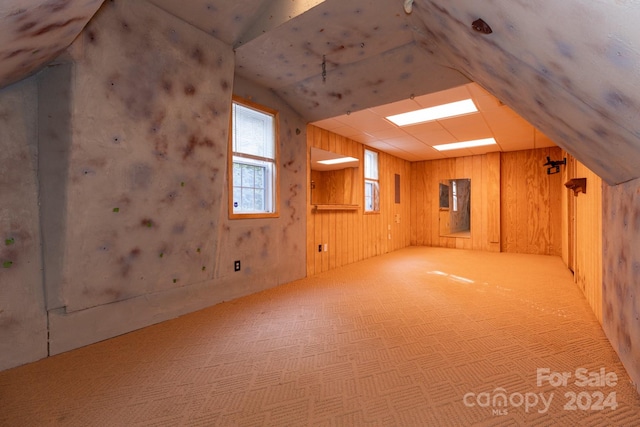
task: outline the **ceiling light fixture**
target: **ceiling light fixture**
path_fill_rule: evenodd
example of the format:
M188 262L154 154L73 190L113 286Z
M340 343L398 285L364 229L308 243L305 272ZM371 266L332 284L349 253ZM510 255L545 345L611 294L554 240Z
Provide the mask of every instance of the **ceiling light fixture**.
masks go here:
M385 118L398 126L405 126L453 117L479 111L471 99L464 100L408 112L387 117Z
M316 162L318 163L328 165L330 165L344 163L355 161L359 160L358 159L351 157L342 157L340 158L331 159L325 160L320 160Z
M493 137L492 138L488 138L468 141L452 143L436 145L433 146L433 148L439 151L455 150L458 149L468 148L498 144Z

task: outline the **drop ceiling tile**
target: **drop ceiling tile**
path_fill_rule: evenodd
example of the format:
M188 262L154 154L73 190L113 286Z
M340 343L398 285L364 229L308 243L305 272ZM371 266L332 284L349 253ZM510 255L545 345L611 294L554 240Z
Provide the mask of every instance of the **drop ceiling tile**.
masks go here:
M430 146L455 142L457 142L456 138L448 131L444 129L441 129L428 132L424 132L417 134L411 135L425 144Z
M394 125L376 114L369 110L363 110L361 111L355 112L345 116L340 116L338 120L354 128L369 132L373 132L383 130L393 129Z
M490 112L494 110L502 108L505 105L499 100L491 95L486 95L482 96L474 97L474 102L476 106L481 113Z
M395 148L396 149L392 148L385 152L392 155L393 155L404 160L406 160L412 162L421 160L421 157L411 152L410 152Z
M441 123L437 121L429 121L431 122L426 122L414 125L404 126L401 128L408 133L413 135L420 134L424 132L438 131L444 129Z
M502 151L518 151L532 149L533 147L531 140L508 140L500 139L502 140L497 140L500 147Z
M414 138L410 137L403 138L395 138L387 139L383 141L387 144L407 151L411 151L411 149L420 148L425 147L425 144L418 140Z
M469 148L468 150L474 155L479 155L494 152L501 151L500 147L497 145L493 145L489 146L485 146Z
M427 147L424 149L417 149L413 152L420 157L420 159L424 160L441 159L446 158L443 153L436 150L432 148Z
M487 125L481 113L474 113L439 121L445 129L446 129L459 141L464 141L492 137L491 129Z
M454 150L442 151L441 153L447 158L451 158L464 157L471 156L474 154L468 149L457 149L459 150Z
M377 149L381 151L385 151L390 149L394 149L396 148L382 141L377 140L379 141L373 141L366 144L368 146Z
M341 124L341 126L330 131L338 134L353 139L353 137L363 133L360 129L357 129L347 125L343 124Z
M471 96L465 85L430 94L415 97L415 101L420 105L420 108L425 108L445 104L470 98Z
M384 117L403 113L416 110L422 108L415 100L407 99L399 101L393 103L376 107L370 108L371 111L379 116Z
M386 129L378 131L367 131L367 133L376 138L380 140L407 137L408 133L398 127L394 127L390 129Z
M337 119L335 118L330 118L311 123L314 125L321 128L325 129L329 131L334 131L334 130L344 126L344 124Z
M364 132L358 132L360 133L350 136L349 138L355 141L365 144L373 142L380 140L379 139L368 134Z

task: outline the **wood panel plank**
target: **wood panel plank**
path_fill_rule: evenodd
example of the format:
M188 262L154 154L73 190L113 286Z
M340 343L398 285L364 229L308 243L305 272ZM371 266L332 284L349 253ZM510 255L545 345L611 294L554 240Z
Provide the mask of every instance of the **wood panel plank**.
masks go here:
M500 224L501 213L500 211L501 205L500 201L501 167L500 163L501 159L500 153L490 153L486 155L486 180L487 220L487 234L488 250L499 251L501 238L500 233L501 229Z

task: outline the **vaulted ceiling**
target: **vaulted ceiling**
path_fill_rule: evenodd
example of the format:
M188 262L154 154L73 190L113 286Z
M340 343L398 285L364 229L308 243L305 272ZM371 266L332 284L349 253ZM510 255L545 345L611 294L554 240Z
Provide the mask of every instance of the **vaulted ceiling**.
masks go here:
M273 90L311 123L464 86L473 81L524 119L541 135L562 146L611 184L640 177L640 54L637 46L640 41L640 5L632 0L611 2L572 0L535 4L522 0L506 2L472 2L461 0L414 0L410 15L403 10L404 0L189 0L147 0L161 8L236 48L236 73ZM103 0L4 0L0 6L0 88L31 74L64 50L98 9ZM489 35L472 30L471 24L480 17L494 30Z

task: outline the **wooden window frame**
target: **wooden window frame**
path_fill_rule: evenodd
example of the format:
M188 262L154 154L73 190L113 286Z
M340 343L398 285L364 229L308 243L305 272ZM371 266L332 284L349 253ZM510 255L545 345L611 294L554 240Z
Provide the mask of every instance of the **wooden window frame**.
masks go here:
M368 148L364 148L363 155L363 196L363 210L364 214L380 214L381 210L381 185L380 178L381 174L380 167L380 151L374 150ZM366 200L366 185L367 181L374 182L377 184L378 193L377 210L374 203L374 210L368 210ZM366 152L368 151L376 154L377 168L377 179L367 178L366 173Z
M279 167L280 161L279 144L279 112L268 107L234 95L232 98L232 102L255 110L273 116L274 124L274 151L273 174L274 174L272 194L272 199L273 212L242 213L234 212L233 201L233 191L234 187L233 178L233 165L234 161L233 140L233 106L230 110L229 123L228 150L228 166L227 170L228 184L228 214L230 219L246 219L269 218L275 218L279 217L280 205L280 187L279 183L280 173Z

